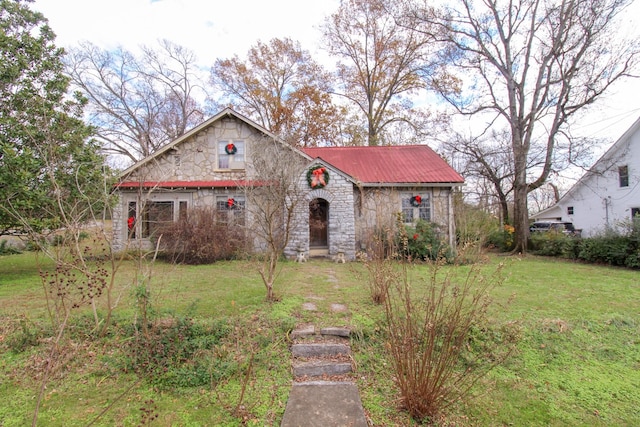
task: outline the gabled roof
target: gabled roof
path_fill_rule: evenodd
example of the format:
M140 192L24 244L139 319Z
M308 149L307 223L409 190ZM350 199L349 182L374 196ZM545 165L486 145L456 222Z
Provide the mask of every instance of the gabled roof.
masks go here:
M274 134L250 119L238 113L230 108L225 108L224 110L200 124L161 148L157 151L132 165L119 175L124 178L143 165L164 154L192 136L205 129L217 121L227 117L231 117L239 120L256 129L265 135L273 139L305 156L305 154L285 143L278 137Z
M305 148L301 150L311 157L320 158L349 175L358 182L365 185L388 184L408 185L413 184L461 184L465 180L450 165L428 146L424 145L403 145L401 146L375 146Z
M553 205L535 214L536 217L542 214L560 204L571 197L574 192L578 191L593 174L603 172L599 168L609 162L618 155L621 150L626 146L632 142L632 136L640 130L640 116L607 151L590 167L588 171L584 173L572 187Z

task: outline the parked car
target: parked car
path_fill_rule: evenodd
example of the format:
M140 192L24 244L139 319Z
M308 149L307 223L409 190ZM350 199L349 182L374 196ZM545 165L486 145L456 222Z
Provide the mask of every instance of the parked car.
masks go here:
M572 222L556 221L537 221L530 225L530 233L539 232L555 232L578 237L581 235L581 230L575 228Z

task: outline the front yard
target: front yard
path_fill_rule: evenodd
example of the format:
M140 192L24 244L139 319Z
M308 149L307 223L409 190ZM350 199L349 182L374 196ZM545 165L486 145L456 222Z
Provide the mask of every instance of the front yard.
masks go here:
M349 326L355 331L352 346L356 371L352 376L360 390L365 410L372 425L416 425L397 406L397 396L381 330L382 308L371 302L364 267L358 263L337 264L316 259L304 264L285 262L275 289L281 301L271 304L264 302L265 291L254 265L247 261L222 262L209 266L177 266L156 262L152 268L144 313L157 321L157 342L136 347L134 324L142 313L140 295L132 285L137 272L133 260L120 272L115 294L120 298L114 312L114 323L106 336L97 338L91 334L92 317L86 307L74 311L54 362L49 357L53 342L39 270L53 268L47 260L36 261L34 253L0 256L0 427L31 425L40 388L44 384L37 425L58 426L114 425L195 426L279 425L292 381L288 333L296 324L311 323L321 326ZM505 262L506 283L493 290L492 318L495 325L517 322L521 337L515 355L476 385L473 397L455 405L439 425L480 426L583 426L640 425L640 282L637 271L588 265L530 256L522 258L491 257L484 268L492 271L498 262ZM173 364L163 359L160 371L146 366L168 348L171 360L184 359L185 363ZM423 265L411 270L416 286L427 267ZM337 304L346 305L346 311L331 309ZM315 310L304 309L311 302Z

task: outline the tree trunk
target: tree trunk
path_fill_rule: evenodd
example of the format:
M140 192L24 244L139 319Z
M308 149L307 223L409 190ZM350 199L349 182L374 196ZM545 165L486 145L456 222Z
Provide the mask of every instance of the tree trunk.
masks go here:
M514 165L514 204L513 225L515 229L515 239L513 253L526 253L528 244L529 232L528 207L527 200L528 194L527 173L527 166L526 161L528 153L528 149L523 144L521 140L517 140L513 142Z
M514 252L526 253L527 249L529 233L527 195L528 195L528 191L526 182L518 182L514 189L514 206L513 225L515 229L515 241Z

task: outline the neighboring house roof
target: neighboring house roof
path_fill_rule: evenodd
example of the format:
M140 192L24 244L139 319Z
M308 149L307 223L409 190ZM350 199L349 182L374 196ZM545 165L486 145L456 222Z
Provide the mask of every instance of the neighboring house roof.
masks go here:
M428 183L435 184L459 184L464 182L463 177L454 170L450 165L428 146L424 145L402 145L398 146L376 146L303 148L303 152L312 157L319 158L332 165L354 178L358 182L365 185L384 184L399 184L403 185Z

